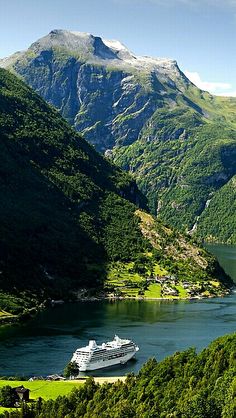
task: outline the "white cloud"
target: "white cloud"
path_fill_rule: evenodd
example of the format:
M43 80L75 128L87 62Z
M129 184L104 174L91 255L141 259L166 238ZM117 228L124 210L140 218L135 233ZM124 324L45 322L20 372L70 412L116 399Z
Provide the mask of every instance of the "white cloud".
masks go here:
M233 88L230 83L220 82L203 81L200 76L199 73L195 72L185 71L185 75L189 78L190 81L202 90L208 91L213 94L217 95L226 96L236 96L236 92L231 89Z

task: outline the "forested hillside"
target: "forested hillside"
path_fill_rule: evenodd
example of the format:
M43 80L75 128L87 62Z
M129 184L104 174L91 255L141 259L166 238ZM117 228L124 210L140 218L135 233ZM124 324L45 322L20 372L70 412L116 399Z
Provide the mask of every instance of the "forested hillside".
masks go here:
M235 224L232 214L235 208L234 193L236 150L236 131L232 124L221 123L211 119L205 120L196 113L180 105L179 108L170 112L166 109L156 112L148 129L144 131L142 137L129 146L118 148L114 154L114 161L128 171L134 173L138 184L148 199L151 210L161 219L183 231L195 234L202 239L232 243L236 241L236 233Z
M50 400L46 402L39 400L31 406L23 405L22 412L18 412L2 415L2 417L61 418L73 418L77 417L90 418L158 418L234 418L236 414L236 399L235 395L236 381L236 334L222 337L213 342L210 346L197 355L193 347L184 352L179 352L158 363L155 359L150 359L142 368L137 376L130 374L124 383L120 382L112 384L96 385L91 377L80 389L73 390L69 396L60 396L54 401Z
M110 263L135 261L142 264L145 270L151 259L153 264L165 265L169 273L181 271L182 276L191 277L190 273L194 272L193 279L208 282L215 279L225 281L225 275L213 258L185 237L178 235L161 224L149 219L147 229L140 220L140 216L145 218L145 212L137 213L137 206L145 208L145 200L130 175L118 169L101 156L64 121L58 113L44 102L41 98L22 82L2 68L0 74L0 144L1 150L0 189L1 206L0 211L0 263L1 267L0 284L0 309L17 314L50 296L69 299L71 290L82 288L102 288ZM219 293L223 290L219 283Z
M126 174L114 167L100 156L80 137L73 131L61 117L30 89L4 70L0 70L0 120L1 172L0 179L1 207L0 211L1 223L0 245L1 265L0 287L5 292L17 290L24 292L42 292L46 288L48 293L59 297L66 294L69 289L86 285L91 287L97 284L104 274L103 266L107 260L132 258L136 253L144 250L145 242L138 226L138 220L134 214L136 207L132 202L142 206L144 201L133 180ZM14 306L5 306L7 300L3 299L1 308L14 310Z

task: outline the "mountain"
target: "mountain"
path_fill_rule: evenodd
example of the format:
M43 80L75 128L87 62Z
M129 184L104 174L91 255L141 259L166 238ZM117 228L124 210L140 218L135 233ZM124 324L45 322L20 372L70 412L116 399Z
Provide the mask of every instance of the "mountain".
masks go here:
M0 231L1 265L0 287L5 292L14 290L35 292L47 289L47 293L59 296L65 295L68 289L84 286L95 286L103 273L103 266L108 259L120 260L133 257L138 251L142 251L145 244L134 213L137 207L131 202L142 205L144 200L132 179L108 162L70 128L64 120L37 95L23 83L2 69L0 75L0 134L1 158L0 183L1 205L0 213L1 221Z
M64 117L94 145L98 151L104 153L118 165L134 174L138 184L147 197L152 213L173 226L207 240L236 243L235 203L236 145L236 99L230 98L216 97L200 90L189 81L174 60L136 56L118 41L110 41L85 33L54 30L31 45L27 51L19 52L8 58L1 60L0 65L11 70L21 77L48 102L56 107Z
M174 98L170 98L171 94L176 95L176 83L180 90L188 80L180 71L175 61L164 59L154 59L146 57L137 57L118 41L108 41L85 33L54 30L48 35L34 43L26 52L18 53L7 59L1 61L1 67L12 68L47 101L57 107L63 116L81 132L86 135L87 139L96 146L97 150L104 152L118 144L127 145L136 140L144 123L153 113L157 107L162 107L165 100L172 105Z
M216 279L223 281L227 279L217 263L205 250L199 248L189 239L157 222L144 211L146 202L130 175L122 171L97 153L82 137L78 135L58 113L21 81L4 69L0 69L0 202L0 316L1 310L17 314L48 297L71 298L71 292L83 288L103 288L110 266L114 267L122 263L123 268L131 262L141 263L144 270L151 265L165 266L166 271L172 274L181 270L181 280L184 275L190 279L206 285L206 289L212 294L224 292L225 287L218 282L211 282Z

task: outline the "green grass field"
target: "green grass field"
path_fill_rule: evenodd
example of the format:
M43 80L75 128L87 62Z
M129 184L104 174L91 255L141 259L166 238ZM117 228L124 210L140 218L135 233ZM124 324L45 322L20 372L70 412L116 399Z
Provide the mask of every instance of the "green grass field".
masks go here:
M0 380L0 390L4 386L9 385L13 387L21 386L22 385L30 390L30 399L37 399L39 396L46 400L49 399L56 399L60 395L65 395L69 393L73 388L81 385L85 381L81 379L81 382L65 381L67 382L61 381L43 381L39 380L30 382L31 381L16 381Z
M137 273L134 273L132 270L134 264L133 262L127 263L118 262L115 264L114 262L114 265L109 269L106 283L118 286L123 284L125 282L130 281L135 283L139 283L143 280L141 276Z
M134 271L134 262L127 263L117 262L110 266L105 284L108 290L115 293L119 296L123 297L132 298L156 299L171 300L187 299L190 297L188 292L183 286L182 281L178 281L178 284L174 285L169 284L170 287L178 291L178 295L172 295L164 291L163 285L153 282L148 284L146 280L149 277L155 278L155 276L159 276L163 277L168 275L168 271L161 267L158 263L154 263L151 268L151 271L146 270L143 275ZM217 289L219 286L219 282L211 280L209 283L213 289ZM194 287L197 288L197 286L201 288L201 282L194 282ZM210 296L210 292L208 288L202 296ZM148 252L145 256L149 256Z
M86 381L82 378L80 381L76 380L77 381L50 381L36 380L31 382L29 381L18 381L0 380L0 389L4 386L8 385L12 387L16 387L22 385L30 390L30 399L36 399L41 397L45 400L54 399L61 395L66 395L71 392L73 388L77 388ZM105 383L112 383L118 380L124 381L126 376L117 376L113 377L111 376L109 377L96 377L95 380L96 382L101 384ZM0 407L0 414L7 410L8 411L15 410L12 408Z
M133 271L134 263L135 262L125 263L118 262L113 264L113 266L109 268L106 284L109 288L113 288L118 290L122 296L136 298L140 297L139 293L141 284L147 282L143 275ZM149 286L148 290L145 291L144 296L146 298L161 298L161 286L153 284ZM158 263L154 264L152 274L161 276L165 276L168 272L162 268L157 264ZM147 271L147 274L149 275L152 273ZM152 255L146 254L147 257Z
M150 284L148 288L149 289L145 291L144 296L146 298L161 298L161 285L159 284Z
M188 296L188 294L186 290L182 285L177 285L175 286L179 293L179 298L187 298Z
M159 266L160 265L156 263L154 266L153 271L155 275L164 276L168 274L167 270L164 269Z
M22 385L30 390L30 399L36 399L41 397L45 400L52 399L56 399L60 395L67 395L73 388L77 388L85 381L78 382L68 381L64 382L58 381L54 382L46 381L35 381L31 382L27 381L16 381L0 380L0 390L4 386L9 385L13 387L21 386ZM15 410L13 408L0 407L0 414L7 410L8 411Z
M134 264L133 262L129 263L124 263L118 262L111 267L108 272L108 276L106 281L106 285L112 288L118 289L121 295L129 297L138 297L138 293L139 289L137 286L144 280L141 275L132 271Z

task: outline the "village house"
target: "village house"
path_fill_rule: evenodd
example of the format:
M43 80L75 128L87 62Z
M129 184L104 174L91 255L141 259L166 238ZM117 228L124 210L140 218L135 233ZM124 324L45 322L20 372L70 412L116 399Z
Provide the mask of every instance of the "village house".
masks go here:
M55 375L50 375L46 377L46 380L55 381L67 380L64 378L64 377L57 374L53 374Z
M30 390L26 388L23 385L15 388L14 389L16 394L21 402L23 401L28 402L29 400L29 394Z

